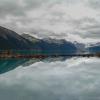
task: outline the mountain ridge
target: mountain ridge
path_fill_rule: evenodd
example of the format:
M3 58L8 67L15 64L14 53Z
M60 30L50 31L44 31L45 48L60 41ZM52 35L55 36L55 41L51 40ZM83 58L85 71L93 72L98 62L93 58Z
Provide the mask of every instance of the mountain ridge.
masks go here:
M56 53L64 55L67 54L76 54L83 53L83 54L87 52L91 53L93 51L92 49L97 47L99 49L94 49L94 52L96 52L96 51L100 53L100 45L99 45L100 43L92 45L90 46L92 47L89 47L85 48L85 44L80 43L76 42L73 43L64 39L55 39L49 38L39 39L32 36L28 34L24 34L20 35L17 33L13 31L8 29L1 26L0 27L0 50L34 50L38 51L38 49L40 53L45 54L51 54L49 55L58 54Z
M0 27L0 49L4 50L7 49L31 49L32 47L32 43L31 42L20 35L13 31L8 29L1 26Z

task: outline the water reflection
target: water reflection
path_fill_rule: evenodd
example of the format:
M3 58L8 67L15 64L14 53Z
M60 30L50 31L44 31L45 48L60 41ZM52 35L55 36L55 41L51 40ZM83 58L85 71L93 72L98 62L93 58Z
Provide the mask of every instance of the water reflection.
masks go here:
M13 59L5 59L7 60L1 59L0 62L0 74L7 72L14 69L19 66L24 64L24 63L28 61L28 59L15 59L17 60Z
M61 57L59 58L54 58L36 59L32 59L21 61L17 61L16 68L13 70L9 71L6 73L0 75L0 99L3 100L100 100L100 59L96 58L73 58L65 60L65 59ZM2 64L3 66L7 64L3 63ZM8 64L9 66L13 64Z
M14 69L19 66L23 66L23 67L27 66L31 66L30 65L35 63L38 62L42 61L45 62L50 62L61 61L65 61L67 59L71 59L67 57L48 57L46 58L42 58L38 59L40 58L26 59L1 59L0 62L0 74L10 71Z

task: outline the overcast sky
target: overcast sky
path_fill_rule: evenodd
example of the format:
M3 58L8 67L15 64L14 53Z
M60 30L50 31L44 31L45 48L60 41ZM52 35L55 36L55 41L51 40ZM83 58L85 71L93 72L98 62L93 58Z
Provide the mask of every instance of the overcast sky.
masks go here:
M40 37L49 37L47 36L58 38L65 38L67 39L68 37L73 39L75 37L76 39L81 41L81 37L82 38L86 38L86 40L91 41L99 41L100 39L100 0L0 0L0 25L13 30L21 34L25 32L34 34ZM82 40L83 42L84 40L84 39Z

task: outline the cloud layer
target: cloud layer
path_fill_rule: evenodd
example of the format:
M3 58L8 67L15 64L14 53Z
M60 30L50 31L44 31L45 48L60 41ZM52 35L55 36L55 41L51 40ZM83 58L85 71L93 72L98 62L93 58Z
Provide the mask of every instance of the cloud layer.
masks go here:
M74 35L77 36L77 35L83 38L83 41L86 37L88 39L85 41L100 41L100 18L100 0L16 0L0 0L0 25L1 25L14 30L17 32L21 33L26 32L32 33L40 37L47 37L49 36L59 38L63 38L63 37L67 39L68 34ZM79 39L78 37L77 40Z

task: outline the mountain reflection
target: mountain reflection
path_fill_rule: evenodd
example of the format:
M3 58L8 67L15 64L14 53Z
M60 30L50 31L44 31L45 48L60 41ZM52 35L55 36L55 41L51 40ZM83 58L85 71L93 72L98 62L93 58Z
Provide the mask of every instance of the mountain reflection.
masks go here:
M29 66L37 62L43 61L44 62L50 62L61 61L65 61L67 59L71 59L67 57L48 57L46 58L42 58L38 59L40 58L26 59L0 59L0 74L2 74L6 72L10 71L18 67L19 66L23 66L24 67Z
M28 61L28 59L11 59L3 60L4 59L0 60L0 74L7 72L14 69L19 66L24 64L24 63Z

